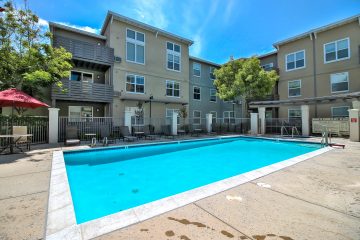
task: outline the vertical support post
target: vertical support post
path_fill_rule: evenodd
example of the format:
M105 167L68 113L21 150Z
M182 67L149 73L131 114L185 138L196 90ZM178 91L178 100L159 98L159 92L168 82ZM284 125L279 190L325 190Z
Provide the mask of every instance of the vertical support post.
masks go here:
M266 130L265 127L266 129L265 120L265 109L266 111L265 107L260 107L258 108L260 123L260 134L265 134Z
M206 127L207 133L211 133L212 131L212 114L208 113L207 115L206 113Z
M249 114L251 115L251 134L256 135L258 134L258 113L253 113Z
M350 134L350 140L355 142L359 142L360 140L360 110L358 109L350 109L349 112L349 116Z
M49 138L48 140L50 144L53 143L58 143L58 137L59 119L59 108L48 108L49 112Z
M301 111L302 129L302 136L309 136L310 134L310 118L309 109L309 105L301 105Z
M172 135L177 135L177 124L178 112L174 111L172 116L171 127L171 131Z
M125 109L124 116L124 125L127 126L128 126L130 134L132 132L132 128L131 119L132 112L130 111L126 111Z

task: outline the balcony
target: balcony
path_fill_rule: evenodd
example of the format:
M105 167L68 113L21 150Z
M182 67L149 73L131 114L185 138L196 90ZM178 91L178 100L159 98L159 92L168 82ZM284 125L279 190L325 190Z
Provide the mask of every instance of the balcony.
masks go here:
M101 64L112 65L114 61L114 49L106 46L99 45L92 43L74 39L60 36L54 36L53 45L56 47L64 47L68 51L72 53L74 59L86 61L92 61Z
M113 86L111 85L95 83L91 83L79 81L63 80L63 91L54 85L51 93L52 99L62 100L77 101L81 101L98 102L111 103L113 100Z

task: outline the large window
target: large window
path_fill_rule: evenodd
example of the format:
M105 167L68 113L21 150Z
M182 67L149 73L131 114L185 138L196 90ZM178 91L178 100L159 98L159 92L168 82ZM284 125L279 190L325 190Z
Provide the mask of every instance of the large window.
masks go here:
M349 90L349 83L348 72L343 72L345 73L340 73L332 74L330 75L331 87L331 92L334 93L341 92L345 92Z
M69 121L73 122L76 121L84 121L88 120L85 118L92 118L93 116L93 107L89 106L69 106L68 109L69 117Z
M328 43L324 44L324 62L327 63L347 59L350 57L349 38L344 38L346 39L343 39Z
M292 80L294 81L289 81L288 84L288 96L291 97L296 97L301 96L301 80Z
M216 78L214 74L215 67L210 67L210 78L211 80L215 80Z
M135 31L127 28L126 33L126 59L127 61L136 63L145 64L145 34L140 32Z
M216 93L217 93L216 89L210 89L210 102L216 102L217 100L217 98Z
M178 113L177 118L177 123L179 126L180 122L179 109L172 109L166 108L166 118L167 124L171 124L172 119L174 111L175 112L177 112Z
M296 119L301 118L301 109L288 109L288 118L294 118Z
M224 111L223 115L224 121L224 123L229 123L234 124L235 122L235 116L233 111Z
M199 111L195 110L194 112L193 110L193 124L196 125L200 125L201 123L201 111Z
M132 74L127 74L126 83L126 91L132 93L139 93L143 94L144 92L145 80L144 76L140 76Z
M180 86L178 82L167 80L166 83L166 96L176 97L180 97Z
M305 66L305 50L301 50L303 51L300 51L292 53L286 55L286 71L287 71L304 68Z
M332 117L348 117L349 115L349 111L348 113L349 107L347 106L342 106L338 107L332 107L331 109Z
M216 123L217 121L217 112L215 111L210 111L210 114L212 114L212 123Z
M196 62L193 62L193 75L197 77L200 77L201 75L201 64Z
M88 73L79 71L71 71L70 78L71 81L79 81L93 83L93 75L92 73Z
M199 87L194 86L193 89L193 99L196 100L201 100L201 88Z
M181 46L177 44L169 42L167 42L167 69L176 71L180 71L181 69Z
M271 63L269 63L262 65L262 67L265 71L269 71L272 70L274 65L272 61Z

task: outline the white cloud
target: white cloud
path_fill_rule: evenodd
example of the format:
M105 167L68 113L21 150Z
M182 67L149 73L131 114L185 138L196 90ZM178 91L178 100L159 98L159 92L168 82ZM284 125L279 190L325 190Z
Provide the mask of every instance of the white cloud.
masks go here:
M134 10L138 20L157 27L160 28L165 29L168 25L168 21L166 17L164 9L164 4L167 2L164 0L137 0L136 2L135 0L135 5Z
M190 49L191 55L195 56L199 56L201 54L202 48L202 40L200 35L195 35L193 39L194 43L191 47Z
M224 16L224 23L227 25L230 21L232 16L232 12L234 5L234 0L228 0L228 2L225 9Z
M39 17L38 24L39 26L44 27L48 27L48 21L44 19L40 18Z
M94 28L87 26L81 26L68 23L64 22L56 22L56 23L64 25L70 27L85 31L92 33L98 34L100 31L100 29Z

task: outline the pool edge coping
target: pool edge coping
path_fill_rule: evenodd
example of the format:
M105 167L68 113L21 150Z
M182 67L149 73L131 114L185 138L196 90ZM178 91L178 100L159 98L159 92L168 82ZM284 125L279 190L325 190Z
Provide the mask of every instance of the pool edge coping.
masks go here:
M62 150L53 152L47 215L46 230L46 239L91 239L131 225L139 223L143 221L197 201L259 178L309 159L329 151L333 148L329 147L324 147L311 152L244 173L177 194L112 214L83 223L77 225L76 221L75 212L67 176L63 152ZM317 142L286 139L279 139L266 137L252 136L248 138L253 138L294 142L315 143ZM248 137L243 135L234 135L230 136L215 137L217 138L240 137ZM136 144L145 146L148 144ZM207 138L209 140L215 138ZM174 141L169 142L174 144ZM157 144L162 144L162 141ZM204 139L194 140L197 141Z

